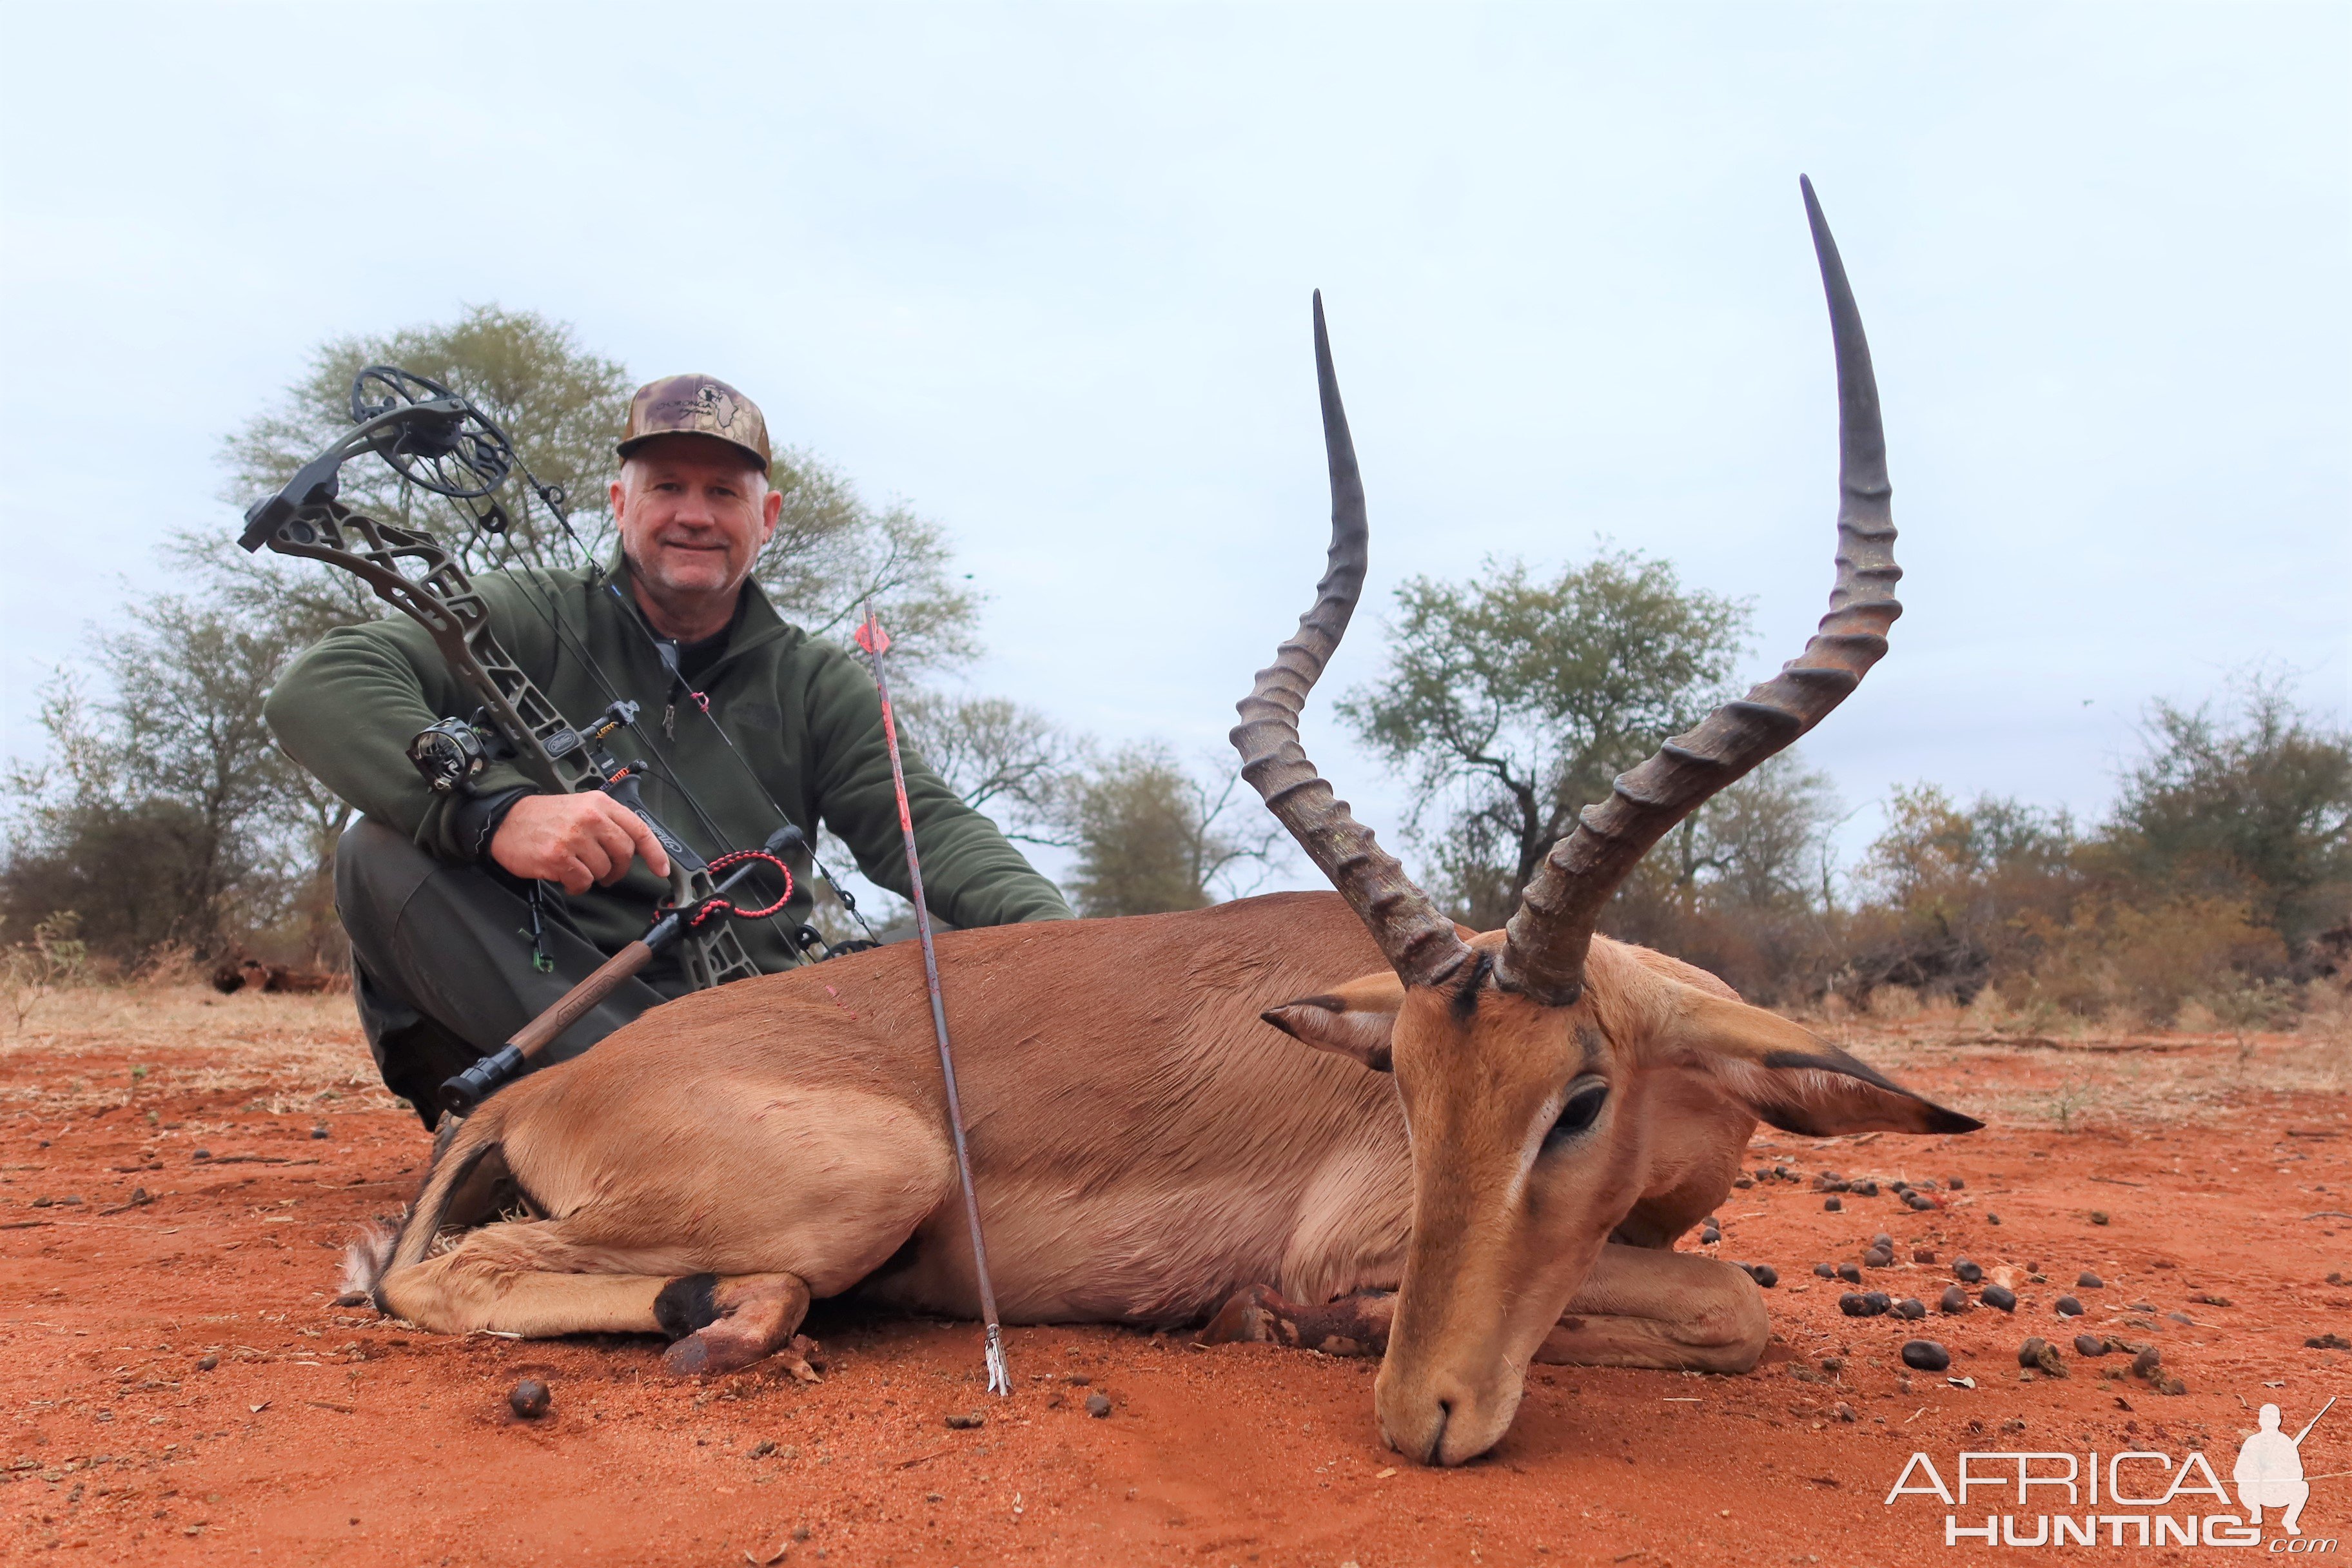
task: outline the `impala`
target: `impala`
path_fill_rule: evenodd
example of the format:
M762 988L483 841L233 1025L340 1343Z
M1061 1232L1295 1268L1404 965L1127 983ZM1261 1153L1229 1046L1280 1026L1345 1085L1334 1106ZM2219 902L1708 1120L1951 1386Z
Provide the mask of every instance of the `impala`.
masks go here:
M1460 1464L1508 1430L1532 1360L1744 1372L1768 1337L1760 1293L1744 1272L1672 1244L1726 1196L1759 1119L1801 1133L1969 1131L1977 1128L1678 960L1594 935L1601 910L1645 850L1701 803L1819 722L1881 655L1898 607L1877 400L1860 321L1811 185L1804 196L1830 307L1841 419L1840 541L1831 612L1801 658L1627 773L1549 853L1506 930L1474 934L1447 921L1332 794L1297 744L1297 716L1349 623L1365 576L1364 498L1318 300L1314 334L1334 511L1328 567L1315 604L1240 707L1243 773L1339 891L1267 896L1180 914L959 931L939 942L996 1294L1008 1322L1211 1323L1209 1333L1383 1354L1375 1406L1385 1440L1419 1462ZM498 1094L448 1136L400 1231L353 1249L358 1280L383 1310L439 1331L663 1331L675 1373L727 1373L788 1348L811 1299L842 1295L935 1314L978 1314L918 954L902 945L688 995Z

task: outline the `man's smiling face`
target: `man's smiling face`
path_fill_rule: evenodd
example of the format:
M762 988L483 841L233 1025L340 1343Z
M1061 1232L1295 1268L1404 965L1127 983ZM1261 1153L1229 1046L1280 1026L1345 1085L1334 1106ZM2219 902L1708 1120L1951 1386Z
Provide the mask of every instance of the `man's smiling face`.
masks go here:
M625 553L639 582L657 600L692 601L722 595L730 604L775 526L783 500L742 452L726 442L699 435L679 434L646 442L627 458L609 491Z

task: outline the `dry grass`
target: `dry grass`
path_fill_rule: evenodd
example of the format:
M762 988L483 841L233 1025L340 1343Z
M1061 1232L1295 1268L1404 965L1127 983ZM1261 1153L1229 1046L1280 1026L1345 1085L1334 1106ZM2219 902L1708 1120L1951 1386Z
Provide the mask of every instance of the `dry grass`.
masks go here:
M15 1033L0 1038L0 1111L52 1115L131 1104L142 1089L222 1097L252 1096L251 1109L278 1114L341 1102L343 1109L392 1109L394 1100L382 1089L347 994L299 995L242 992L224 997L205 985L177 984L74 987L48 996Z
M2352 1095L2352 1035L2341 1013L2314 1010L2296 1032L2152 1030L2072 1017L2054 1023L1979 1008L1933 1007L1875 997L1868 1016L1829 1013L1808 1019L1809 1026L1912 1087L1999 1125L2070 1131L2156 1124L2283 1094Z

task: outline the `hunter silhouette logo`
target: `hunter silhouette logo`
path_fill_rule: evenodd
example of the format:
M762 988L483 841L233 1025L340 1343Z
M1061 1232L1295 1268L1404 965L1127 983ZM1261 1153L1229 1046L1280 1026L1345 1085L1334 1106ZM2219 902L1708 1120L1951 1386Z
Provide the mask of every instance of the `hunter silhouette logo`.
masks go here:
M2259 1408L2259 1429L2243 1440L2231 1474L2250 1524L2260 1526L2264 1508L2284 1509L2280 1523L2290 1536L2300 1536L2299 1517L2309 1496L2309 1483L2304 1476L2300 1444L2336 1401L2333 1397L2292 1439L2280 1431L2281 1415L2278 1405L2266 1404Z
M2243 1438L2225 1484L2201 1450L2176 1454L2137 1449L2114 1453L1963 1451L1947 1461L1953 1478L1949 1484L1927 1453L1914 1452L1884 1500L1891 1508L1905 1497L1931 1497L1951 1510L1942 1516L1944 1542L2024 1547L2069 1545L2264 1547L2271 1552L2297 1555L2334 1553L2336 1541L2305 1536L2300 1520L2315 1482L2336 1476L2306 1476L2303 1443L2336 1401L2332 1398L2291 1436L2283 1428L2279 1405L2260 1406L2257 1429ZM2006 1510L1970 1517L1959 1510L1996 1500ZM2265 1541L2264 1511L2276 1510L2278 1534Z

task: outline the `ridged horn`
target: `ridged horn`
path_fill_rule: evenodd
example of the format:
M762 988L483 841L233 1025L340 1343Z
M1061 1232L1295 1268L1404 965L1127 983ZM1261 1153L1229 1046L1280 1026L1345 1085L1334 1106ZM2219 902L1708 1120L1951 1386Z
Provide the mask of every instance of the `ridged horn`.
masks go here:
M1586 953L1601 910L1647 850L1701 804L1806 733L1844 699L1885 651L1888 629L1902 611L1892 592L1898 579L1879 403L1864 330L1835 245L1808 178L1800 180L1832 319L1840 410L1840 502L1835 579L1829 613L1800 658L1614 781L1611 798L1580 812L1579 825L1549 849L1510 922L1496 984L1562 1006L1580 995Z
M1451 974L1469 953L1455 930L1319 775L1299 742L1297 719L1344 634L1363 587L1369 545L1364 491L1334 371L1319 291L1314 297L1315 348L1332 500L1332 528L1327 567L1314 604L1237 707L1242 721L1229 734L1243 760L1242 774L1361 919L1394 970L1408 985L1433 985Z

